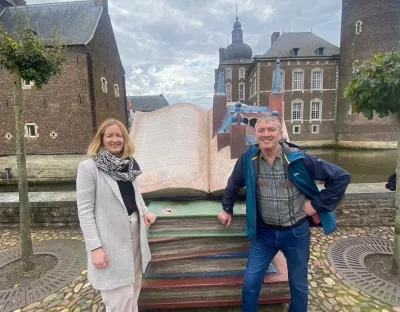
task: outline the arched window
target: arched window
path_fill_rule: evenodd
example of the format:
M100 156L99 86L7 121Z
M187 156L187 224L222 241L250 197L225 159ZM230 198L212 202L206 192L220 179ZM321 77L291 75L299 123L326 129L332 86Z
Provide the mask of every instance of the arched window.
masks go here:
M356 35L360 34L362 31L362 26L363 22L361 21L357 21L356 26L355 24L355 29Z

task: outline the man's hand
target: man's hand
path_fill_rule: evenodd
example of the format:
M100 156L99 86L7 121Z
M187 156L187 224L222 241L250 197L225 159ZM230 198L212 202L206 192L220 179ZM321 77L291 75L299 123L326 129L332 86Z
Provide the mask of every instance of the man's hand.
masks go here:
M226 225L227 228L231 223L232 217L232 216L233 215L229 214L223 210L218 214L218 220L222 223L220 224Z
M313 207L311 203L311 200L307 199L306 200L304 203L304 207L303 211L309 216L312 216L316 214L317 212Z
M156 215L152 213L146 213L144 216L144 221L147 226L149 226L153 224L156 220Z
M107 257L105 253L101 247L97 249L91 251L92 264L98 269L106 268L108 266Z

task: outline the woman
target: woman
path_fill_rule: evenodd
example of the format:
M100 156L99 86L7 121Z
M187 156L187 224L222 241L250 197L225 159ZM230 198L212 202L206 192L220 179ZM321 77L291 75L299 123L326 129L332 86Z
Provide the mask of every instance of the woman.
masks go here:
M134 151L134 146L124 125L116 119L108 119L101 125L88 149L88 154L93 157L81 162L78 169L77 182L77 202L79 219L85 242L88 256L88 278L94 288L100 290L107 312L125 312L138 311L137 302L141 287L142 275L151 257L146 232L146 227L154 223L156 218L155 214L149 213L137 186L136 177L141 174L140 168L132 155Z

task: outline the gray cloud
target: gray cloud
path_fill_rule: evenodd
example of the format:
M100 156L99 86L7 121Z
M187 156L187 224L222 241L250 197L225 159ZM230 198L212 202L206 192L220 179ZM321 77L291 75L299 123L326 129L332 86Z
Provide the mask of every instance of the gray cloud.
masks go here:
M109 10L121 56L126 71L127 91L130 95L163 93L171 104L178 102L190 102L211 108L214 79L214 70L218 65L218 48L231 41L232 26L235 19L235 0L109 0ZM270 47L270 34L275 31L297 31L312 31L317 35L337 45L340 40L340 0L309 0L305 1L291 0L246 0L239 3L239 16L244 32L244 40L253 48L253 54L262 54ZM28 4L50 2L58 2L67 0L27 0Z

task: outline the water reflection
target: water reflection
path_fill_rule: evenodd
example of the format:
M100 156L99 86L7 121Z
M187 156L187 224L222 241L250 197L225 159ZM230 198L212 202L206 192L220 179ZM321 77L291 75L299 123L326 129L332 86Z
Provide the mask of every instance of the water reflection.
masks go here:
M387 181L389 175L394 172L396 166L397 154L397 150L349 150L339 149L335 150L319 149L310 149L308 152L321 158L336 164L350 172L352 179L352 183L366 183L383 182Z
M307 151L312 155L316 155L330 162L337 164L347 170L352 175L352 183L363 183L386 182L389 176L396 168L397 150L356 150L334 149L311 149ZM29 192L46 191L75 191L75 182L66 182L65 183L41 184L39 183L29 184ZM14 184L13 186L0 186L0 192L15 192L19 190Z

